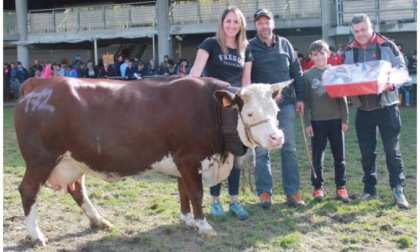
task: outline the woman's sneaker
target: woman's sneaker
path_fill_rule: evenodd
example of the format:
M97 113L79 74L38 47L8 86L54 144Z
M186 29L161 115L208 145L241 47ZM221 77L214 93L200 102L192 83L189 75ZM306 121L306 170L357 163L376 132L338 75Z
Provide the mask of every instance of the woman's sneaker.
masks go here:
M235 200L234 202L230 204L229 208L229 212L234 215L236 215L237 218L241 220L247 219L249 216L248 212L244 209L243 208L238 200Z
M213 217L224 217L225 215L225 213L221 203L220 200L215 200L210 206L210 210Z

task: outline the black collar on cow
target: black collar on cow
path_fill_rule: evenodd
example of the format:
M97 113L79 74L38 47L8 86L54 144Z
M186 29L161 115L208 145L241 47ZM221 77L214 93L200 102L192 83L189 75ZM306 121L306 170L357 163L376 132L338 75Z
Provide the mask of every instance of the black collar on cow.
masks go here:
M238 108L235 106L230 106L226 107L221 107L221 124L222 133L226 149L226 150L236 156L241 156L245 154L247 150L247 148L240 139L237 128L238 116Z

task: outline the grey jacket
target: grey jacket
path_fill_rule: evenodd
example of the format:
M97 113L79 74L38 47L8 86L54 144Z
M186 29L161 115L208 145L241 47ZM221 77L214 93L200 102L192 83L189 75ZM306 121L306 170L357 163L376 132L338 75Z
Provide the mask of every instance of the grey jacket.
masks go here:
M353 64L357 62L365 62L375 60L385 60L390 62L393 67L401 67L406 68L404 60L395 43L383 36L377 33L374 33L374 40L364 51L355 40L351 41L347 46L345 50L345 64ZM402 84L396 85L393 91L385 91L379 95L371 94L373 95L352 96L351 99L355 107L360 110L369 111L397 104L399 103L398 94L398 89ZM357 56L357 59L353 58Z

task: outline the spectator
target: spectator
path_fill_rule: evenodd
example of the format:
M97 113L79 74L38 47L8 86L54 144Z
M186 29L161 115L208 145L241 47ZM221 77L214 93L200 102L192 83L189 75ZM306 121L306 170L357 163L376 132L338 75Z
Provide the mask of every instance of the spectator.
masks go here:
M93 62L91 61L89 61L86 66L86 69L84 69L84 78L98 78L98 74L96 70L93 65Z
M175 75L176 73L176 67L173 60L171 59L169 59L167 63L166 62L168 74L171 75Z
M355 124L358 142L361 155L361 162L364 173L363 181L364 185L364 189L363 193L359 195L358 200L367 200L377 197L377 173L376 158L377 136L379 131L385 152L387 169L389 173L389 180L395 202L399 208L408 208L409 204L404 195L404 185L405 177L403 172L404 168L402 157L399 147L399 140L401 129L401 120L398 105L398 88L393 86L379 94L366 95L351 97L353 105L357 109L356 114ZM359 62L364 62L374 60L385 60L390 62L393 67L407 68L402 54L394 43L373 30L373 25L369 17L365 14L356 14L351 20L351 24L355 40L349 43L346 49L345 64L353 64Z
M413 85L409 85L405 86L405 85L399 88L399 90L400 94L404 96L404 103L406 107L410 107L411 103L411 89L415 87L411 86ZM417 69L416 62L416 50L415 50L410 53L410 57L408 59L408 70L410 75L416 74L416 67Z
M66 71L67 67L67 61L63 60L61 60L61 64L60 62L61 68L59 70L59 76L65 76Z
M344 57L344 47L343 43L339 43L337 53L338 54L342 57Z
M164 58L162 62L161 63L159 68L160 68L159 74L162 75L169 74L169 70L168 69L167 64L170 59L168 55L164 55Z
M341 65L343 62L343 58L337 53L335 48L332 46L329 47L330 55L328 58L328 64L332 65L333 66Z
M21 97L21 86L26 79L28 78L29 74L27 69L23 67L21 62L19 60L17 63L17 66L15 70L15 77L14 77L16 81L15 80L14 92L17 100L18 99Z
M137 65L137 70L136 68L135 76L137 79L141 79L142 77L147 75L147 70L145 65L143 61L140 60Z
M14 99L16 99L17 94L15 92L16 80L15 76L16 74L16 66L14 62L11 62L10 65L10 79L11 89L11 93L12 91L14 95Z
M80 55L76 55L74 60L71 64L73 70L77 71L77 75L78 77L82 77L84 73L83 70L83 68Z
M9 102L11 98L10 96L11 82L11 72L10 65L6 62L5 61L3 68L3 101L5 102Z
M284 88L281 93L282 99L278 105L280 110L277 117L285 135L285 142L280 150L283 190L288 204L295 206L305 205L299 194L300 180L297 155L295 145L295 119L296 109L303 116L304 105L303 101L304 97L304 85L300 63L292 45L286 38L274 34L275 23L271 12L267 9L259 9L254 15L254 24L257 36L249 41L250 49L253 57L252 68L250 72L244 71L244 74L250 75L245 79L250 83L266 83L268 84L277 83L294 79L293 88ZM257 192L260 198L262 208L269 208L271 205L272 185L273 181L270 164L270 150L256 146L256 165L254 173ZM292 93L292 90L296 91L296 95Z
M243 82L243 71L250 71L250 55L247 46L248 42L246 36L246 20L242 12L236 7L227 7L219 19L217 32L215 37L205 39L199 46L194 65L190 72L192 76L199 77L205 67L209 76L231 83L232 86L241 87ZM228 188L230 199L229 212L234 214L239 219L245 219L249 217L248 212L243 208L238 199L240 179L240 171L235 164L228 178ZM220 198L221 183L210 188L210 193L212 197L212 202L210 208L211 214L216 217L224 216L225 215Z
M98 78L104 78L109 79L107 78L111 77L115 76L114 72L114 68L107 63L103 63L103 68L100 69L100 71L98 71Z
M39 73L42 73L43 67L39 62L39 59L37 58L34 59L34 63L33 65L30 69L30 77L40 77L41 74Z
M44 67L40 77L45 78L51 77L52 75L53 70L52 72L52 70L51 63L47 63Z
M398 43L396 44L398 48L404 59L405 65L407 66L409 62L408 63L408 58L404 50L404 48L402 44L400 43Z
M127 58L125 57L123 62L120 66L121 77L124 79L126 77L125 74L126 70L128 66L129 58Z
M61 66L59 64L55 63L53 63L52 66L52 76L60 76Z
M125 79L135 79L137 78L133 75L135 74L137 70L135 66L134 65L134 60L132 59L131 58L128 62L127 67L125 71Z
M158 65L157 67L154 59L150 59L149 63L147 67L147 75L156 75L160 72L159 71Z
M308 68L308 63L307 59L303 56L304 55L300 53L298 54L297 54L302 70L304 71L310 68Z
M120 68L123 63L124 63L124 60L122 56L123 55L119 55L116 59L113 66L114 70L114 75L117 76L121 77L122 76L121 73L121 68Z
M77 70L72 67L72 65L68 65L67 67L66 65L66 69L65 76L67 77L78 78L79 75L78 74Z
M412 50L414 51L411 51L411 54L409 59L408 68L410 74L417 74L417 61L416 50Z
M322 75L326 69L331 66L327 62L330 55L328 44L322 40L317 40L312 43L309 48L311 57L315 61L315 66L303 73L305 88L305 111L304 113L306 134L311 137L312 155L312 162L315 173L311 172L311 181L314 188L313 196L316 201L320 201L324 200L323 175L324 158L328 140L334 160L334 164L336 191L336 198L347 204L350 200L345 186L346 182L344 137L343 132L346 132L348 128L348 109L346 97L336 98L330 98L321 84Z
M189 73L189 65L187 60L185 59L181 59L180 62L177 72L177 74L182 75L188 75Z

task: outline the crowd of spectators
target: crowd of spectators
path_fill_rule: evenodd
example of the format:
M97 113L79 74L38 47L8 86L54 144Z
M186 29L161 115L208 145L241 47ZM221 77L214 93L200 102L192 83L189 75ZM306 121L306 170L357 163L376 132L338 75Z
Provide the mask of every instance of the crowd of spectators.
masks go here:
M139 79L147 77L162 75L188 75L192 65L187 59L181 59L176 63L167 55L164 56L164 60L158 65L153 58L146 63L142 60L135 57L130 58L122 54L116 57L113 64L105 63L101 58L96 66L91 60L82 61L80 56L76 55L71 63L66 58L60 59L60 63L53 63L49 61L45 63L37 58L33 60L33 65L28 69L22 66L22 63L18 61L15 65L14 61L10 63L5 62L3 69L3 90L4 92L3 101L7 102L19 99L21 95L20 88L23 82L30 77L41 77L45 78L53 76L63 76L77 78L106 78L128 80Z

